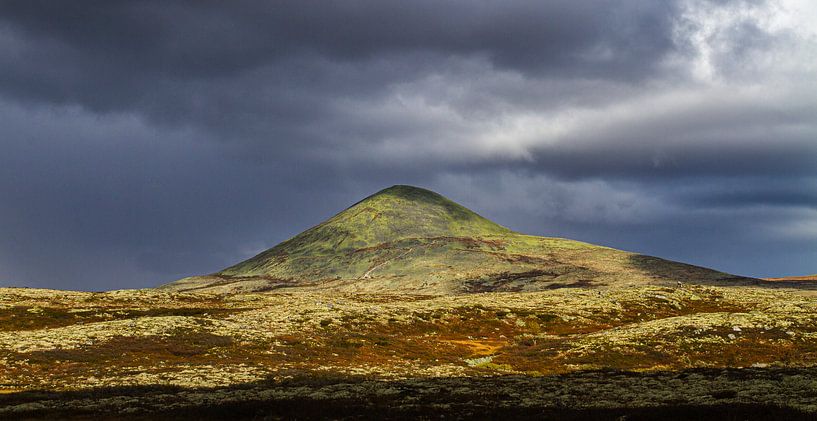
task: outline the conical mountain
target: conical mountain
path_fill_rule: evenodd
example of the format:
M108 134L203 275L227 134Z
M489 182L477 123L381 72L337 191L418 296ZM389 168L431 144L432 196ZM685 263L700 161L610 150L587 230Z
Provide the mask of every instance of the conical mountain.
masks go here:
M345 251L362 249L400 240L415 238L452 237L476 237L507 234L511 231L434 192L416 187L398 185L383 190L364 199L322 223L292 238L253 258L228 269L223 273L238 274L257 273L273 256L317 256L334 255Z
M537 290L570 287L615 287L640 284L673 284L677 282L716 284L755 283L753 279L738 277L708 269L565 239L530 236L511 231L432 191L410 186L397 185L383 190L362 200L324 222L249 259L211 275L186 278L164 286L165 289L232 292L269 290L282 288L317 289L331 288L348 291L371 292L448 293Z

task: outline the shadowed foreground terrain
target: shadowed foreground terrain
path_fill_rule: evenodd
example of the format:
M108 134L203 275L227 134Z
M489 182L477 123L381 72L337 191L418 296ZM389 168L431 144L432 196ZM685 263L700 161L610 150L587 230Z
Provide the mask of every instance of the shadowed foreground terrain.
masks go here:
M109 417L232 417L435 417L503 416L590 419L611 417L688 419L809 418L817 412L817 299L805 292L777 289L683 285L672 287L647 286L613 290L565 288L540 292L467 294L443 296L347 294L312 292L229 295L177 293L145 290L92 293L23 289L0 289L0 418Z
M513 375L467 378L431 378L387 381L350 378L297 378L206 389L187 389L176 387L146 387L110 388L58 393L32 392L0 397L0 405L15 406L19 409L14 415L34 419L75 418L114 419L146 419L161 418L184 419L332 419L505 418L579 420L611 419L718 420L772 419L803 420L814 419L814 413L781 404L789 394L802 401L813 398L813 384L817 379L815 370L749 369L745 370L690 370L674 373L640 373L609 371L597 371L555 376L536 377ZM605 400L600 404L585 404L598 399ZM772 395L759 397L752 394Z

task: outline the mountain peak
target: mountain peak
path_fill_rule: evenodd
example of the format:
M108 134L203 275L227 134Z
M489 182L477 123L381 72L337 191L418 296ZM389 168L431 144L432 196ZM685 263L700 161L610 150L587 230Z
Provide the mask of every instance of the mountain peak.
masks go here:
M447 198L433 191L419 187L408 185L394 185L392 186L381 190L362 200L361 202L366 200L373 199L385 196L390 196L402 198L408 200L426 202L445 201L449 201Z
M252 259L227 269L226 273L244 273L250 267L257 267L257 260L266 260L273 256L309 256L328 255L374 247L386 243L409 239L445 237L480 237L510 233L511 231L432 191L414 186L396 185L380 191L358 202L324 222L282 243Z
M537 237L516 233L487 219L433 191L413 186L395 185L374 193L323 222L249 259L211 275L182 279L166 287L177 290L254 291L293 287L347 289L357 291L444 293L535 290L551 288L626 285L644 283L673 284L678 281L710 283L729 282L751 282L715 271L565 239Z
M370 216L372 225L363 228L368 230L381 228L392 232L383 232L392 240L407 236L422 237L445 236L478 236L509 232L509 230L479 215L467 208L433 191L418 187L406 185L395 185L378 192L358 202L328 221L347 221L362 213ZM387 225L382 228L376 225Z
M411 206L437 206L446 208L454 212L458 212L458 208L467 209L445 197L433 191L415 186L405 185L394 185L377 192L352 205L350 208L366 203L370 204L380 202L385 202L396 208Z

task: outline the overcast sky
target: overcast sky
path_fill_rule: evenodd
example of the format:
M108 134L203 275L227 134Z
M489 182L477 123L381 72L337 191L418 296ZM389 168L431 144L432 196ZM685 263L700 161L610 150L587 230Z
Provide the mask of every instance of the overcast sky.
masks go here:
M184 276L213 272L263 250L319 222L369 194L394 184L413 184L434 190L512 229L538 235L567 237L753 276L782 276L817 272L817 24L817 3L811 0L425 1L71 1L0 0L0 285L95 290L155 286Z

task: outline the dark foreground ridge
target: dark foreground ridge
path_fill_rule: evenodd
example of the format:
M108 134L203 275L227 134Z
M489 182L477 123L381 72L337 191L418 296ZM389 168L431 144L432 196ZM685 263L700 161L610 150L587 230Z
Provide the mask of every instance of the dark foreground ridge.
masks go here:
M548 419L571 420L623 419L632 420L762 420L771 419L804 420L815 419L812 384L817 381L817 369L728 369L724 370L689 370L672 373L641 373L610 371L579 372L567 375L538 377L512 376L461 379L455 378L431 378L388 381L312 376L297 377L281 382L269 381L212 389L189 389L155 386L97 389L72 392L26 392L0 396L0 415L20 419L176 419L504 419Z

